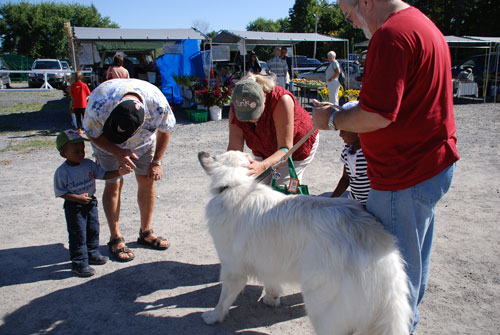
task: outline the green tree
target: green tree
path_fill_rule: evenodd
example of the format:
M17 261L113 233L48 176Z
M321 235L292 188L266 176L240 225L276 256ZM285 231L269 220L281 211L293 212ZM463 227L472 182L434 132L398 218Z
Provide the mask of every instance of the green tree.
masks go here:
M287 30L288 24L288 19L286 18L276 20L276 21L260 17L255 20L250 22L246 27L247 31L275 32L283 32ZM264 46L256 46L253 51L257 54L258 58L262 60L267 60L273 57L273 51L274 47Z
M85 6L77 4L59 4L52 2L44 2L40 4L33 4L26 2L15 3L7 3L0 6L0 37L2 41L1 48L2 52L16 53L33 58L45 57L50 58L63 58L68 56L68 41L64 27L64 22L70 22L72 26L97 27L119 27L116 23L111 22L109 17L102 17L94 6Z
M279 20L277 21L265 19L261 17L260 17L255 20L250 22L246 27L247 31L251 31L272 32L278 32L283 31L282 28L281 22Z
M293 8L290 9L290 32L298 32L311 33L315 31L316 18L315 14L318 18L317 32L321 34L339 38L343 38L347 39L352 43L358 42L363 40L362 35L344 20L342 12L337 4L331 4L325 0L297 0ZM319 43L318 41L316 51L316 58L321 59L326 58L326 53L330 50L335 50L339 58L345 58L347 53L346 45L341 43ZM310 42L306 43L301 43L296 46L297 54L305 55L312 58L314 52Z
M489 36L496 37L500 36L500 26L497 21L500 16L500 8L498 0L443 0L439 1L417 0L409 0L408 3L418 8L432 20L445 35L467 36Z

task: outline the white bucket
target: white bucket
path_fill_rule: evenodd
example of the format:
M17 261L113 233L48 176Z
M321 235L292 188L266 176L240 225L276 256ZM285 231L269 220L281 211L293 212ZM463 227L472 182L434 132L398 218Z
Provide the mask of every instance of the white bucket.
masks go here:
M220 107L216 106L211 106L210 108L209 106L209 111L211 120L216 121L221 120L222 118L222 110Z

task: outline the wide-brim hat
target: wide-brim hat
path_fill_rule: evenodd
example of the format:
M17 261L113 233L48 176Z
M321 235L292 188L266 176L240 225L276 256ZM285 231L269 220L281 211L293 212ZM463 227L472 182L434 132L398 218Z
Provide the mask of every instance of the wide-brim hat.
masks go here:
M145 114L144 105L140 101L130 98L123 99L118 102L105 122L103 129L103 135L111 142L117 144L123 143L135 134L143 124Z

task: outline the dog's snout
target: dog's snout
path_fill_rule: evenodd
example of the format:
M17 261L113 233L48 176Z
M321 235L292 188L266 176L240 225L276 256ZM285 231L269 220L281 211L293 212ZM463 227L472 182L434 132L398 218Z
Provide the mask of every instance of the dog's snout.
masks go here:
M201 161L203 159L209 158L210 156L210 154L206 152L202 151L203 152L199 152L198 155L198 159Z

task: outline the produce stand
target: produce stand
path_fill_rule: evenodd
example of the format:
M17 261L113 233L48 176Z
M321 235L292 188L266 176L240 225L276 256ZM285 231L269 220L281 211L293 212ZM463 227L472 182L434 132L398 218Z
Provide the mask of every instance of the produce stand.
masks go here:
M293 86L294 88L293 93L295 94L298 101L303 106L305 101L309 105L311 102L311 98L314 98L320 100L318 96L318 92L322 89L326 87L326 83L319 81L315 81L303 80L299 81L295 80L297 81L293 81Z

